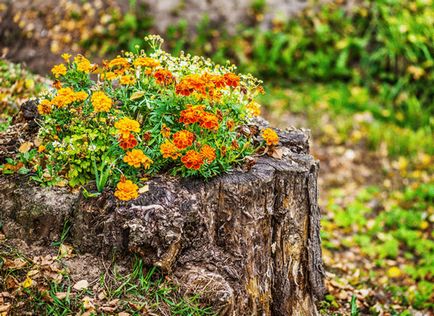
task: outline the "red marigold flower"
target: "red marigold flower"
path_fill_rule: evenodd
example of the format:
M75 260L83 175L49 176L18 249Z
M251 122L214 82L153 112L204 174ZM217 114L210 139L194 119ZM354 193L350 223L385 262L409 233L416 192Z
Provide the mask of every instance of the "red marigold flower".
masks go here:
M191 105L187 105L187 109L180 112L180 117L179 122L186 124L186 125L195 123L199 121L203 115L205 106L203 105L197 105L195 106Z
M201 148L200 153L201 154L203 159L210 163L214 160L215 160L216 156L215 149L209 145L206 144Z
M216 129L219 127L218 119L214 114L205 112L200 118L200 125L202 128L211 129L209 130Z
M224 73L224 78L226 85L231 87L235 88L239 85L240 77L233 73L226 73L225 75Z
M201 166L203 163L203 159L201 154L194 150L189 150L181 159L182 163L184 164L186 168L191 169L198 170Z
M194 138L194 134L186 130L176 132L173 136L173 141L177 148L182 149L186 148L192 145L195 137Z
M134 148L138 143L135 137L130 133L126 134L124 134L119 137L119 145L123 150Z
M159 85L167 85L173 82L174 78L172 74L169 70L163 69L159 69L154 73L154 77Z

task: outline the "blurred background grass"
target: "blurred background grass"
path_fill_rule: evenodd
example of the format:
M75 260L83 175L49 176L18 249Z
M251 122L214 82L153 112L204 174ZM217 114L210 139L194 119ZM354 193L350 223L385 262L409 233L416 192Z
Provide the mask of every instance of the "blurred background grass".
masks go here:
M192 19L188 13L194 12L195 1L171 1L170 20L164 26L150 4L143 1L21 1L0 3L0 48L4 59L0 61L0 107L2 114L0 129L6 129L13 113L24 99L35 96L49 82L31 71L45 75L63 52L80 52L90 57L103 59L115 55L122 50L134 50L148 33L159 32L165 40L166 49L175 54L185 51L189 53L208 56L217 62L224 63L228 60L238 65L241 72L249 72L265 81L266 94L261 98L265 116L275 125L283 128L293 126L311 129L313 137L313 154L322 162L321 203L324 209L323 231L324 257L327 266L329 294L321 305L324 314L350 314L352 309L363 314L398 315L424 314L433 308L434 277L434 186L433 175L434 136L434 4L432 0L312 1L292 11L290 15L282 15L265 0L239 1L245 4L238 20L231 22L206 11ZM30 69L14 64L9 61L26 64ZM226 4L221 2L222 11Z

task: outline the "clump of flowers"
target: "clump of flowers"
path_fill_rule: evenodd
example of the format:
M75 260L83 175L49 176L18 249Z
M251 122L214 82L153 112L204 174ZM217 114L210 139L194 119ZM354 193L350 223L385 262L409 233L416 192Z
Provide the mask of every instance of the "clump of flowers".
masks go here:
M251 76L236 73L234 66L215 65L210 60L195 56L183 55L175 57L161 50L161 39L152 35L149 39L152 49L148 55L142 50L134 53L129 52L97 65L81 55L73 57L67 54L62 55L66 63L54 66L52 71L56 80L52 91L41 98L38 108L41 119L38 138L40 147L36 172L41 182L59 178L73 187L94 182L99 191L108 186L115 189L115 197L125 201L136 198L143 180L158 173L165 172L184 177L197 176L209 178L228 171L256 150L253 140L254 136L247 126L254 116L259 115L259 104L254 101L258 94L263 92L260 81ZM278 138L274 131L267 128L262 135L268 146L278 144Z

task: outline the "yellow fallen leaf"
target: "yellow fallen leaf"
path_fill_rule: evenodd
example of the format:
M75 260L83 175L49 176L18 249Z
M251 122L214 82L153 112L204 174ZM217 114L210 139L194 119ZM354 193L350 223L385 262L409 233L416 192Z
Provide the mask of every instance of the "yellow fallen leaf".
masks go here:
M138 192L139 193L141 194L149 191L149 185L145 185L139 189Z
M402 274L401 270L397 267L392 267L388 269L387 273L388 277L393 278L397 278L401 276Z
M71 257L73 251L73 247L69 245L63 244L62 243L59 247L59 253L61 258L67 257Z
M25 142L21 144L18 150L21 153L25 153L29 151L33 145L33 143L31 142Z
M23 288L28 288L32 286L33 282L33 281L30 277L26 277L25 281L22 284Z
M130 97L130 100L136 100L141 98L144 94L144 92L142 91L136 91L138 92L134 92Z

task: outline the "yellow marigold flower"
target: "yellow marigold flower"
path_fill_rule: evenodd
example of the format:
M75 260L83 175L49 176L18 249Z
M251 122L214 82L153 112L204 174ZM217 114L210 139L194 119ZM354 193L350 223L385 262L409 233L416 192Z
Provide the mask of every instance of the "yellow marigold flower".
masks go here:
M160 131L162 136L166 138L169 138L171 134L171 132L170 128L166 126L167 125L163 123L162 126L161 131Z
M144 154L142 150L138 149L134 149L131 151L127 152L126 156L124 157L123 161L127 163L127 164L136 168L139 168L142 164L144 168L145 169L149 169L151 165L154 162L149 157Z
M215 160L216 156L215 149L212 147L206 144L201 148L200 153L201 155L204 160L207 160L208 163L210 163Z
M117 77L117 75L113 72L110 71L102 74L101 75L101 80L107 80L111 81L116 79Z
M114 195L120 200L126 201L137 198L138 196L138 186L135 184L130 180L121 179L121 180L117 185L116 191L115 191Z
M59 78L61 76L65 75L67 71L67 69L65 65L63 64L57 64L59 65L55 65L51 70L55 78Z
M166 139L164 143L160 145L160 151L164 159L165 158L170 158L174 160L181 156L178 149L173 143Z
M277 145L279 140L279 138L276 132L273 130L269 128L267 128L262 132L262 136L266 142L268 146Z
M40 153L44 151L45 151L46 147L43 145L41 145L39 146L37 151Z
M129 68L129 63L127 59L122 57L117 57L110 61L108 65L110 69L111 68L117 67L126 69Z
M119 83L122 85L132 85L136 83L136 80L134 76L132 75L125 75L121 77Z
M64 59L65 62L69 63L70 57L71 59L71 55L67 53L63 53L61 56L63 60Z
M247 104L246 108L250 113L253 116L259 116L261 113L260 108L260 104L254 101L253 101L248 104Z
M57 95L52 99L51 103L56 105L59 108L65 107L70 104L76 101L74 89L73 91L70 87L65 87L67 88L61 88L57 91Z
M143 67L147 67L154 68L161 64L156 60L152 58L148 57L138 57L138 58L134 60L133 64L135 67L139 67L139 66Z
M74 59L74 63L75 62L77 66L77 70L80 71L87 73L89 73L92 69L93 66L92 65L88 59L81 55L77 55Z
M91 101L92 104L95 112L105 112L109 111L111 107L113 102L110 97L107 96L104 92L100 91L97 91L92 94Z
M50 101L46 99L44 99L39 103L37 108L40 115L46 115L50 113L52 109L52 105Z
M117 128L122 137L127 138L129 137L130 132L136 132L136 133L140 132L140 124L135 120L130 119L125 117L121 119L115 123L115 128Z
M75 97L76 101L82 102L87 99L88 95L85 91L77 91L79 92L75 92Z

